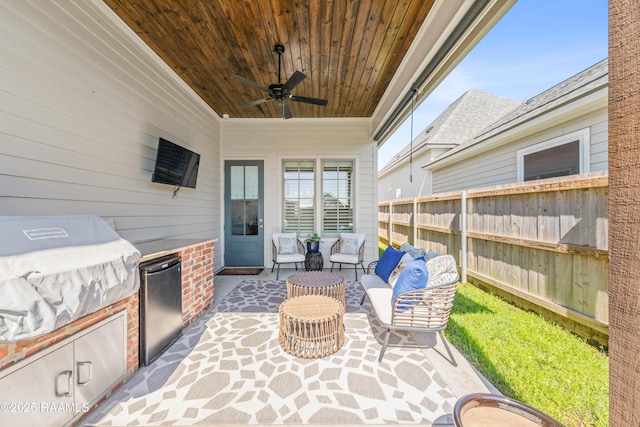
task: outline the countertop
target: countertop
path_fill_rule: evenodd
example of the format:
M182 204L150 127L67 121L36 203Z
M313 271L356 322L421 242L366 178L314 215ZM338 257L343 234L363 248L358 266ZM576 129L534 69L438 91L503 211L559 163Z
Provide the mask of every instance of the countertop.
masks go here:
M188 248L188 247L200 245L211 242L216 242L217 239L162 239L158 240L134 244L135 247L141 252L142 256L140 260L142 262L172 254Z

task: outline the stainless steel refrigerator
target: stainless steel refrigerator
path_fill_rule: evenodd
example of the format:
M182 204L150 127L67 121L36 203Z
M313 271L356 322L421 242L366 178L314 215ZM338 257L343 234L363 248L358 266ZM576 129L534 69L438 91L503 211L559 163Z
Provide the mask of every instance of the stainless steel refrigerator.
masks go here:
M149 364L173 343L178 337L182 330L182 297L181 258L177 256L170 256L149 261L140 265L141 281L139 298L140 304L139 319L140 323L139 352L140 365L144 366Z

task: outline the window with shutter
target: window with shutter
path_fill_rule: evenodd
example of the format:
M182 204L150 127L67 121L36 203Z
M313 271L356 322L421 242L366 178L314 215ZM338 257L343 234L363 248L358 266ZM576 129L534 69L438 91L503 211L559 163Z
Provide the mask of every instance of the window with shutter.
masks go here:
M314 218L315 178L315 161L292 161L288 160L284 162L284 185L283 232L295 232L302 236L314 232L315 227Z
M322 236L336 236L341 232L349 232L353 231L354 213L354 174L353 176L354 162L351 160L325 160L322 164Z

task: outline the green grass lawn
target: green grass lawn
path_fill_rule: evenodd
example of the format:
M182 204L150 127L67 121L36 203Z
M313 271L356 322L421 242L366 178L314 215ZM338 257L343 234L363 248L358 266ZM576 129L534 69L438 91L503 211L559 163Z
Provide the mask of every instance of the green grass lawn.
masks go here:
M499 390L505 395L523 402L552 416L568 426L608 426L608 354L603 350L595 348L579 337L531 312L524 311L471 285L459 285L451 317L445 333L448 340Z

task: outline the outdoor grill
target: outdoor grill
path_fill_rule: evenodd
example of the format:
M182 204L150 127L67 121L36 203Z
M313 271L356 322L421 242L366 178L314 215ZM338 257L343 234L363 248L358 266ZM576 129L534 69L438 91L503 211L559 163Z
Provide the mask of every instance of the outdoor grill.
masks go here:
M0 235L2 239L0 246L0 341L17 341L31 338L51 332L84 316L104 308L137 292L140 282L137 268L141 253L129 242L124 239L101 217L86 215L72 216L56 216L0 217Z

